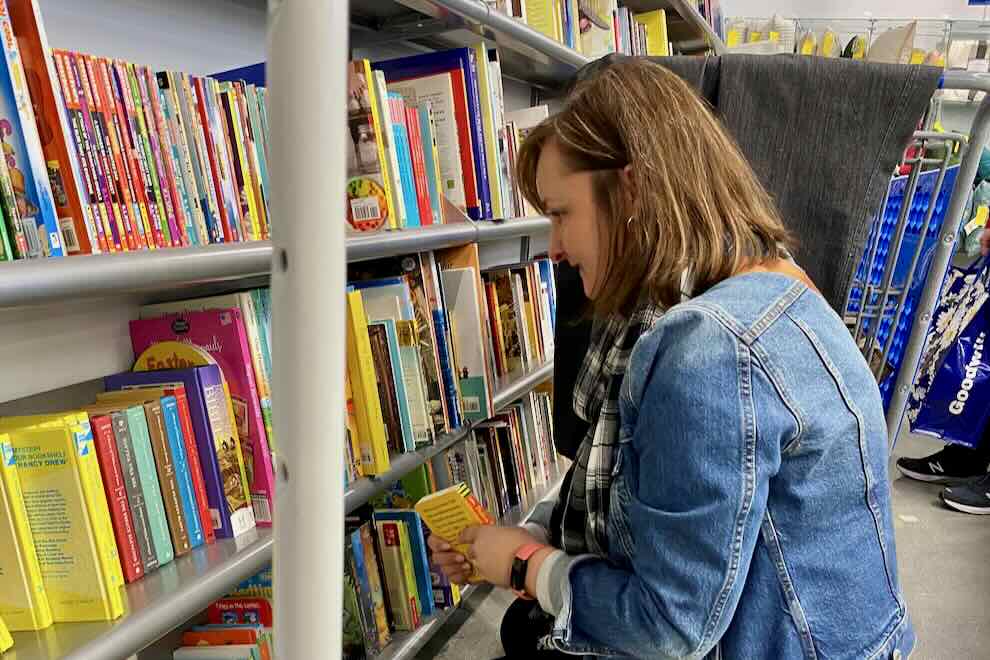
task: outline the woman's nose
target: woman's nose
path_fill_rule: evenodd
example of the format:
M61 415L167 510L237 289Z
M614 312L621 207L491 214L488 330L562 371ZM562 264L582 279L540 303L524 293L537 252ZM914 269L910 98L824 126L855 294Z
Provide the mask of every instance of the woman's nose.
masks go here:
M558 263L566 259L566 253L563 247L560 232L556 226L552 226L550 236L549 256L554 263Z

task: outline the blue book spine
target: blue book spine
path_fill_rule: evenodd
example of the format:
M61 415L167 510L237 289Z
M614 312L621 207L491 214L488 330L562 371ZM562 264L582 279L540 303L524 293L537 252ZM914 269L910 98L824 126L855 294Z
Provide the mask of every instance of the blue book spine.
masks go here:
M406 226L411 227L421 227L418 205L418 200L415 185L415 175L413 171L407 129L404 119L404 113L395 113L393 113L393 129L399 166L400 183L402 187L404 206L406 213ZM394 105L398 101L402 102L402 96L395 92L390 92L389 99ZM396 114L403 115L397 118Z
M432 311L436 337L437 355L440 366L441 375L444 381L444 388L447 401L449 424L452 429L460 427L461 423L459 412L457 388L455 383L445 334L446 322L443 310L436 309Z
M442 196L442 185L438 178L438 168L433 147L435 141L432 118L432 110L428 102L421 102L418 109L418 115L423 145L425 167L428 181L433 219L433 224L442 224L443 220L441 194Z
M426 544L421 517L417 512L405 510L379 510L374 513L376 519L385 520L392 520L405 522L408 530L417 588L420 596L421 612L423 618L432 615L435 611L435 605L433 595L433 590Z
M176 474L176 480L183 507L183 514L186 522L190 545L194 548L204 544L204 534L198 512L198 508L182 431L176 399L173 395L161 398L162 411Z
M400 81L448 71L459 68L464 74L474 164L479 198L482 208L468 208L470 217L475 220L492 217L491 197L486 162L487 164L476 66L474 62L474 52L468 48L459 48L376 62L373 67L384 72L388 82Z
M546 287L547 295L550 311L551 322L555 324L556 320L555 292L552 274L552 265L547 259L543 259L538 262L540 276Z

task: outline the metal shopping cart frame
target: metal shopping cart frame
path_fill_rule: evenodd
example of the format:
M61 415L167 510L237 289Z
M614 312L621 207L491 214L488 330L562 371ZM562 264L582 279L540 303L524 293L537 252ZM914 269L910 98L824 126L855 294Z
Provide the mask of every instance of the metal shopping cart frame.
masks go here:
M990 74L947 70L940 84L941 89L981 91L987 93L978 106L968 138L961 134L921 131L915 132L913 144L923 147L918 156L904 159L901 163L911 166L901 207L880 272L879 282L873 282L874 262L882 238L879 230L870 233L865 250L866 273L857 273L846 295L845 320L879 382L883 382L897 327L905 313L905 307L917 278L925 277L924 285L914 301L913 320L897 366L886 412L889 445L893 447L904 423L906 409L927 333L953 253L969 200L983 147L990 137ZM910 268L899 283L893 275L905 241L910 213L925 165L936 170L937 183L920 228L922 240L929 230L935 207L935 197L940 191L949 168L951 148L955 143L963 150L944 218L929 261L922 259L926 241L919 240L910 255ZM935 144L945 144L944 157L928 159L924 154ZM888 202L886 194L879 213L883 214ZM928 262L927 277L923 271Z

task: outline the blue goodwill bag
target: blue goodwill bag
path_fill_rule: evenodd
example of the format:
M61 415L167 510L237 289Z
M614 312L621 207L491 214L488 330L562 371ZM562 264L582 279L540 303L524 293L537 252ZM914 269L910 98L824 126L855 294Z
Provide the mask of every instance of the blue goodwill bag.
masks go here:
M975 447L980 443L984 427L990 417L990 310L988 288L990 277L990 260L982 258L967 269L951 268L947 275L942 298L928 332L915 383L908 405L907 413L912 431L937 437L949 442Z

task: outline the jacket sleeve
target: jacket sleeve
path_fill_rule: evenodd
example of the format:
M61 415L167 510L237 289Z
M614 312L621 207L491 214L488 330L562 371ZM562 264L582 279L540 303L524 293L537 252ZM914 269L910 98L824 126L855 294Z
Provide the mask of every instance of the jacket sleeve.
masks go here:
M567 582L552 638L558 649L657 658L703 658L724 634L737 606L766 510L769 480L780 466L780 435L791 432L779 414L769 416L769 428L757 428L757 406L781 408L778 396L755 363L748 347L706 312L688 309L671 311L635 348L623 387L623 410L633 411L625 419L611 490L612 506L609 524L610 549L630 558L622 565L595 558L572 559L567 565ZM625 515L615 515L618 506Z

